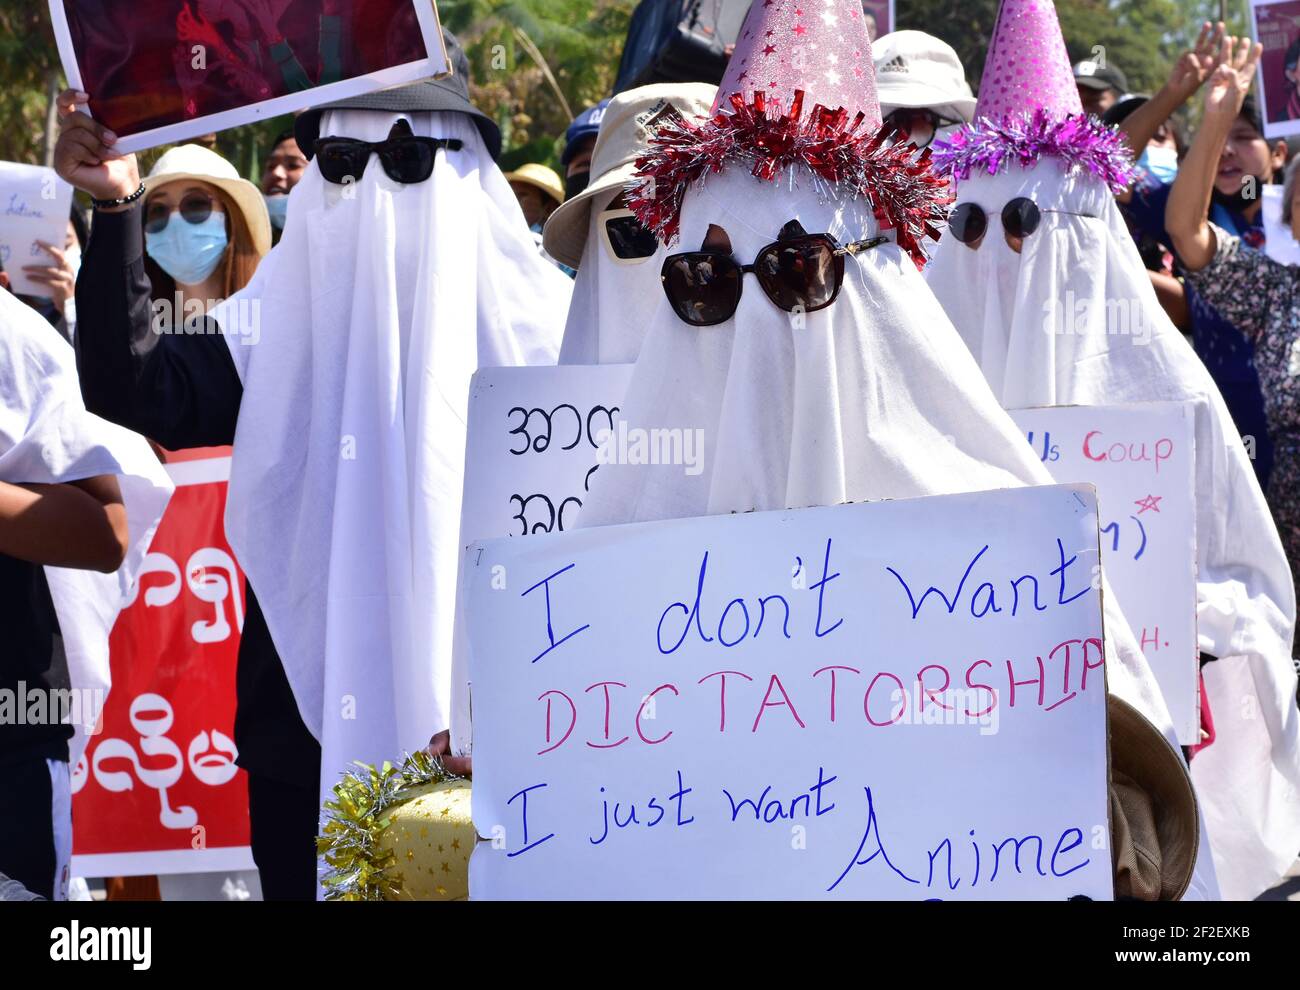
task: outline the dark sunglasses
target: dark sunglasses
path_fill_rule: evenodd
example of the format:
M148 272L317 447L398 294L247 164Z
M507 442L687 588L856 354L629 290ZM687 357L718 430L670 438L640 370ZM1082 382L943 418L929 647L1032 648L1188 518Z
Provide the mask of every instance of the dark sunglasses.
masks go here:
M729 253L704 251L678 254L666 257L660 276L667 296L679 318L692 326L709 326L725 322L734 316L741 298L744 274L754 273L764 293L779 308L787 312L814 312L832 305L843 283L844 258L887 242L885 236L853 242L842 247L826 232L790 237L762 247L751 265L741 265Z
M447 139L402 135L371 143L343 137L317 138L314 147L315 158L323 178L336 185L359 181L363 176L371 154L377 154L385 173L397 183L413 184L425 181L431 176L437 150L441 148L451 151L461 151L462 141L458 139Z
M1018 196L1005 204L1000 213L1005 236L1022 239L1034 233L1041 224L1042 213L1058 213L1075 216L1088 217L1093 215L1060 210L1041 209L1030 199ZM972 246L985 234L988 224L988 217L984 209L977 204L968 202L958 206L949 217L948 230L958 241Z
M656 235L639 221L630 209L607 209L599 215L602 238L613 261L622 264L638 264L653 256L658 251L658 241Z
M893 128L895 140L910 141L923 149L931 143L940 127L956 125L962 122L942 116L927 108L900 108L893 111L884 118L885 129Z
M186 222L197 225L207 221L214 211L214 197L199 193L192 193L184 196L177 211ZM164 202L156 201L147 205L145 217L145 231L156 235L166 229L174 211Z

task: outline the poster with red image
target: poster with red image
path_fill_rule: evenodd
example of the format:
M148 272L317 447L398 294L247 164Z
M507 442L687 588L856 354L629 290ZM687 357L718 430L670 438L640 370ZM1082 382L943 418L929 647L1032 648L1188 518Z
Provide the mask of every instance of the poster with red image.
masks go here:
M448 66L434 0L130 0L48 0L61 59L70 87L90 94L89 112L119 136L118 148L125 153L201 135L373 91L446 74Z
M1259 99L1264 125L1264 136L1268 138L1284 137L1300 133L1300 0L1251 0L1255 39L1263 45L1258 71Z
M862 6L864 14L868 17L868 29L872 41L883 35L890 33L894 30L894 0L863 0Z
M123 610L110 637L111 690L100 721L73 773L73 874L89 877L211 872L254 868L250 854L246 775L234 763L235 672L245 607L244 580L225 539L223 522L230 458L223 456L167 463L177 488L153 541L132 601Z

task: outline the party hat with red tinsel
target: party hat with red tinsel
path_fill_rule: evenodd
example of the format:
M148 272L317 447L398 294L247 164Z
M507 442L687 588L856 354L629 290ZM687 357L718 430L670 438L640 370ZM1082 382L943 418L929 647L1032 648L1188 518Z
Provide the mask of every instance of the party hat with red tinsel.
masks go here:
M1055 158L1070 171L1087 171L1105 181L1116 193L1128 187L1135 173L1129 147L1118 130L1083 112L1053 0L1002 0L987 56L974 121L955 133L949 140L936 142L934 156L937 168L962 180L979 173L996 174L1014 163L1028 169L1045 157Z
M691 185L731 165L745 165L758 180L773 181L802 165L821 194L828 197L858 196L868 199L881 229L893 229L898 243L920 265L924 263L923 239L937 237L950 197L945 181L931 169L928 151L918 155L912 145L888 143L882 127L869 37L860 0L753 0L709 118L692 121L668 118L651 140L648 152L639 159L631 209L668 244L676 238L684 195Z

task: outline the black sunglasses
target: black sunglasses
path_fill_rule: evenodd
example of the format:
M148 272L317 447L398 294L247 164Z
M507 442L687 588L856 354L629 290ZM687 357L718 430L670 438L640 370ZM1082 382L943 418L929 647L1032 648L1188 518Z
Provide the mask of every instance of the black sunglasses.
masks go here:
M640 222L629 208L611 208L600 213L602 237L613 260L620 264L638 264L653 256L659 248L657 236Z
M197 225L207 221L214 211L214 198L203 193L191 193L183 197L177 211L186 222ZM155 201L147 205L144 226L147 233L160 234L168 226L173 212L166 202Z
M843 283L845 255L853 255L887 242L883 236L840 246L827 232L786 238L761 248L752 265L741 265L727 252L703 251L678 254L667 257L660 273L665 292L678 317L692 326L712 326L732 319L741 300L743 277L747 272L755 274L763 291L776 306L787 312L813 312L832 305Z
M902 141L910 141L923 149L930 144L941 127L957 125L962 122L942 116L927 108L898 108L887 115L883 122L886 129L892 128L896 139ZM929 130L923 141L916 139L918 130L922 132Z
M1041 209L1030 199L1018 196L1005 204L1000 214L1005 236L1022 239L1034 233L1041 224L1042 213L1057 213L1074 216L1089 217L1094 215L1051 209ZM985 234L988 224L988 217L984 209L977 204L968 202L958 206L949 217L948 230L961 243L973 245Z
M343 137L318 138L314 145L314 152L322 177L335 185L359 181L363 176L371 154L377 154L385 173L397 183L413 184L425 181L431 176L437 150L441 148L451 151L460 151L463 143L460 139L447 139L402 135L388 138L384 141L371 143Z

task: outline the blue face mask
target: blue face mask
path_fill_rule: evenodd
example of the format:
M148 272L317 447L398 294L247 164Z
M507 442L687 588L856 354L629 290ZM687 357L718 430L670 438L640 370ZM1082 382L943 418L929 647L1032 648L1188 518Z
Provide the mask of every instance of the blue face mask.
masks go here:
M173 212L166 227L159 233L146 232L146 250L148 255L170 276L179 284L192 286L200 284L210 277L220 262L228 243L225 214L215 212L201 223L193 224L183 219L178 212Z
M277 230L283 230L287 219L287 207L289 198L287 194L264 197L272 227Z
M1173 183L1178 171L1178 157L1176 149L1165 147L1154 147L1148 146L1139 157L1136 164L1163 184Z

